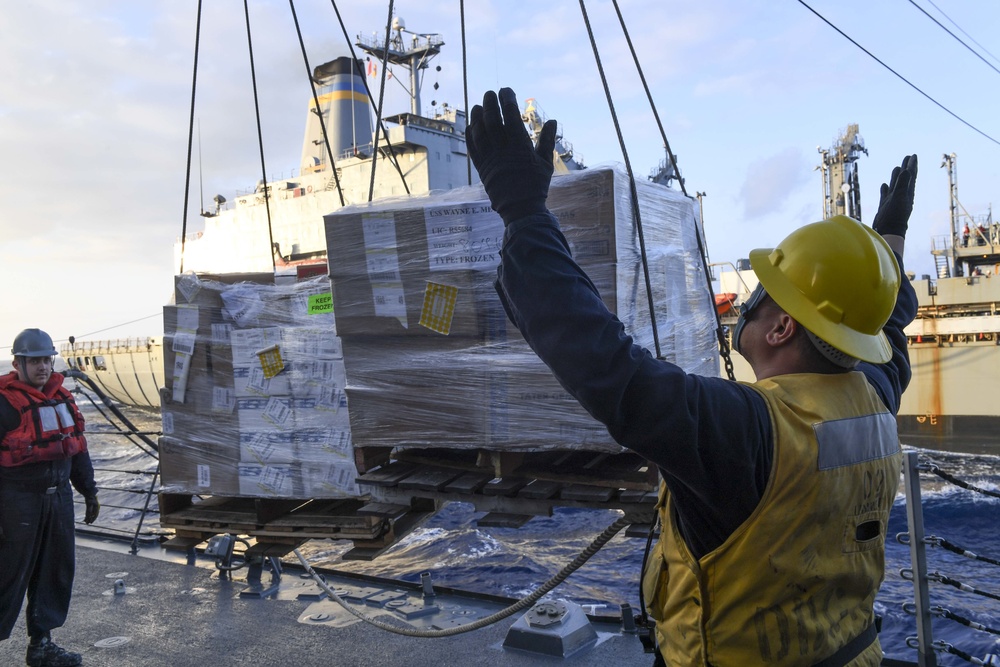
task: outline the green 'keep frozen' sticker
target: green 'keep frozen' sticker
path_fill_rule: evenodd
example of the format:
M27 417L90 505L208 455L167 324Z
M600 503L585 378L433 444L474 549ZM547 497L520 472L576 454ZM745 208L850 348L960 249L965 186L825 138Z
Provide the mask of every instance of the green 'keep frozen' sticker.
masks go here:
M333 313L333 308L332 293L323 293L309 296L308 303L308 315L314 315L328 313Z

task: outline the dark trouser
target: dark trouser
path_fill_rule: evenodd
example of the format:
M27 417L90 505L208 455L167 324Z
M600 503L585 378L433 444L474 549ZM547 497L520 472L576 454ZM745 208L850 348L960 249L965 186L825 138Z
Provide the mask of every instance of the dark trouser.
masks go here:
M0 479L0 528L3 532L0 542L0 640L9 638L26 594L28 599L26 623L29 636L36 637L63 625L67 616L72 590L75 565L74 507L70 483L64 483L52 493L20 486L15 482Z

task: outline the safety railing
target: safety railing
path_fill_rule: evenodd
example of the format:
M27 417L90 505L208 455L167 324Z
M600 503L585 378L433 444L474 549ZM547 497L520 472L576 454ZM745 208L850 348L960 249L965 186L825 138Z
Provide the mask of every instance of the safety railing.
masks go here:
M1000 630L969 619L931 602L931 583L951 586L962 592L1000 601L1000 595L980 589L937 571L928 571L927 549L940 548L987 565L1000 566L1000 560L975 553L944 538L925 534L923 507L920 484L920 472L932 473L948 483L974 493L1000 498L1000 492L976 486L940 469L938 465L927 459L922 460L919 452L910 451L905 454L904 471L908 532L896 534L897 541L910 547L911 568L900 570L900 576L914 583L914 602L903 604L904 611L916 617L916 635L907 637L906 642L910 648L916 649L919 667L937 667L937 653L954 655L972 664L1000 667L1000 655L993 653L980 658L948 642L934 640L932 619L937 618L947 619L980 632L1000 635Z

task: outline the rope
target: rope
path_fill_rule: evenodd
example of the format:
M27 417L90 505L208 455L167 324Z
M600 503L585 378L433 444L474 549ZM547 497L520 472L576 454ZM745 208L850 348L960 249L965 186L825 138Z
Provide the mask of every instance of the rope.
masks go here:
M337 168L330 144L323 113L320 107L315 81L312 74L313 70L310 66L294 4L294 0L289 0L289 3L305 66L312 93L315 112L319 121L324 143L329 159L341 205L345 206L345 202ZM352 59L352 70L356 61Z
M991 628L971 620L955 614L944 608L937 606L932 609L933 613L941 617L949 619L974 629L996 635L1000 635L1000 629Z
M395 167L400 178L406 194L410 194L410 190L406 181L404 173L398 162L398 158L392 148L387 131L382 120L381 115L377 115L376 122L378 128L384 136L391 162ZM339 22L352 58L356 61L358 60L353 46L335 0L330 0ZM376 106L366 77L362 77L362 81L368 96L369 103L373 110L379 110Z
M379 100L376 112L377 118L382 119L382 109L384 102L384 90L389 52L389 47L394 0L389 0L388 7L388 13L385 38L384 47L379 95ZM371 202L374 194L374 189L376 169L376 156L378 153L380 134L376 133L373 147L372 166L368 201Z
M293 550L300 562L316 583L334 600L350 613L361 620L381 629L398 634L412 637L429 638L447 637L483 628L500 621L530 606L561 583L571 574L584 564L614 536L631 522L625 517L620 517L600 534L589 546L570 563L533 593L502 610L489 616L468 624L440 630L421 630L399 626L374 619L352 608L318 575L298 549Z
M187 223L187 214L189 201L194 125L195 102L196 96L198 63L202 8L202 0L198 0L195 45L193 65L189 128L187 155L187 161L182 218L181 251L179 272L183 273L185 247Z
M928 580L936 581L953 587L962 591L975 594L995 600L1000 600L1000 595L980 590L959 581L936 572L926 576Z
M949 482L959 487L985 495L993 497L1000 498L1000 492L990 490L975 486L943 471L934 463L929 463L920 467L921 470L928 471Z
M259 152L261 164L264 199L268 223L269 245L272 262L272 268L276 269L273 237L269 199L269 192L264 155L258 92L256 79L248 3L248 0L244 0L245 18L250 65L254 100Z
M1000 560L981 556L952 543L945 539L931 536L926 540L934 546L939 546L956 554L975 560L995 565L1000 566Z
M601 78L609 108L629 177L629 182L632 208L635 219L641 255L652 327L655 351L657 359L663 359L659 340L656 313L653 297L643 230L634 175L616 111L614 105L608 83L584 1L579 0L582 15L593 50L596 64Z

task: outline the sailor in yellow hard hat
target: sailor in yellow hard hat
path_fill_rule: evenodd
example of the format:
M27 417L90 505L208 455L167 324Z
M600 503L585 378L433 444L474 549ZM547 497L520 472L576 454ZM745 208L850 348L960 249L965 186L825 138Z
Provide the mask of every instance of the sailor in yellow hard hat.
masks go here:
M775 246L750 253L761 286L743 309L734 339L758 378L748 384L689 374L636 345L574 260L556 219L546 208L556 126L552 120L543 128L536 148L527 136L513 91L503 88L472 109L467 133L468 149L493 206L505 222L505 232L496 287L508 315L559 380L620 444L656 463L662 476L661 536L643 576L644 604L655 620L658 665L879 665L881 658L872 603L884 576L886 525L898 482L901 456L894 417L911 375L903 330L916 314L916 296L902 272L902 255L917 171L917 156L907 156L884 185L872 229L843 216L802 227Z

